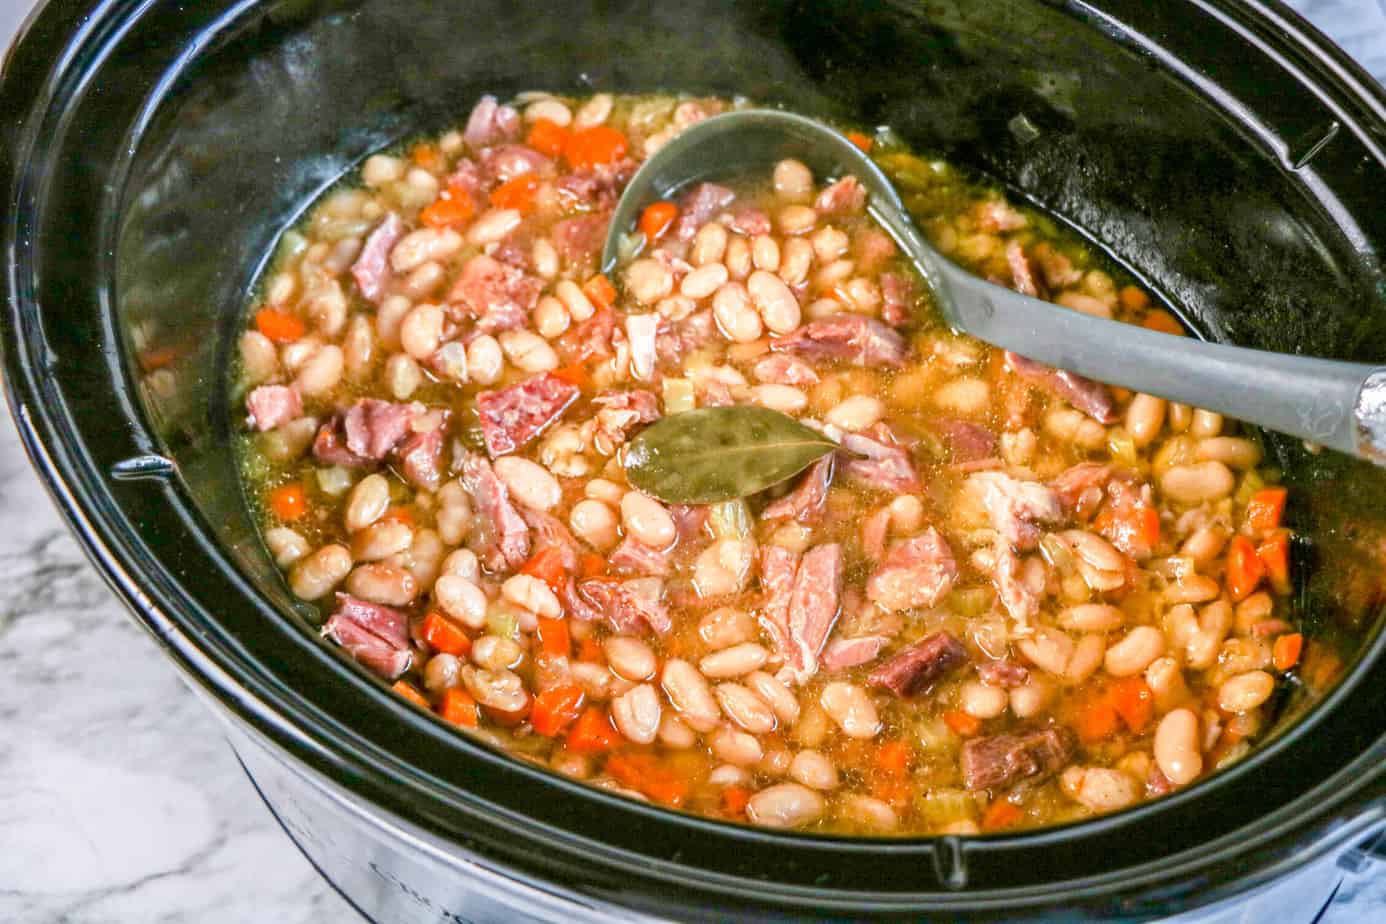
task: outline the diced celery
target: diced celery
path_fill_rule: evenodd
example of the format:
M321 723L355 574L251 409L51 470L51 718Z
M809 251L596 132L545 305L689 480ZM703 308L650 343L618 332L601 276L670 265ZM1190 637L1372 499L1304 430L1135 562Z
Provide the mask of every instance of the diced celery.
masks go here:
M917 803L920 815L932 825L941 826L964 820L976 820L978 807L976 798L973 794L961 789L937 789L919 798Z
M752 535L754 525L749 508L743 499L736 499L711 505L709 509L709 520L716 539L735 539L740 540L748 538Z
M1265 482L1255 470L1250 470L1243 477L1234 497L1234 504L1237 509L1242 509L1250 502L1254 494L1266 486Z
M486 621L489 633L503 638L519 639L519 632L518 615L510 604L502 600L497 600L490 603L487 610Z
M332 466L317 469L316 473L319 489L325 494L332 497L339 497L346 493L352 487L353 479L351 472L343 466Z
M1115 427L1109 432L1108 441L1108 448L1113 460L1132 468L1139 468L1139 456L1133 439L1124 427Z
M662 382L664 415L670 415L692 410L696 407L695 393L691 380L685 378L665 377Z
M950 596L951 608L959 615L965 617L974 617L982 615L990 609L993 596L993 592L990 588L982 587L973 587L954 590Z

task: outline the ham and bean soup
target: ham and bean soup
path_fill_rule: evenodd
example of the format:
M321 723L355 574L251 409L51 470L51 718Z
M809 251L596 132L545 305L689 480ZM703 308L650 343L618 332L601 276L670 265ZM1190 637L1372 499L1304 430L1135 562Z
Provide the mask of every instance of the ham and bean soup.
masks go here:
M240 341L248 488L262 515L265 541L294 594L321 607L323 634L416 707L518 756L599 787L699 814L764 826L864 834L978 833L1049 824L1120 809L1188 786L1245 754L1267 727L1286 687L1321 654L1288 619L1288 531L1280 525L1286 496L1255 435L1213 413L1089 381L951 333L932 310L923 283L865 211L865 192L853 177L816 176L792 159L767 174L699 184L645 209L620 266L603 276L597 265L612 206L641 159L689 125L736 103L706 99L598 95L582 100L535 95L507 106L485 97L460 130L364 161L358 181L331 191L283 241ZM1179 334L1179 324L1048 221L940 162L917 157L887 130L852 137L879 159L938 248L980 275L1080 311Z

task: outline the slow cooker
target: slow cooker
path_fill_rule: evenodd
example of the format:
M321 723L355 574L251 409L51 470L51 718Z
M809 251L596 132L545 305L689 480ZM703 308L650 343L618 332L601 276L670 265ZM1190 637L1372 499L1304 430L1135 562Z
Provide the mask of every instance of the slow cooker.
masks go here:
M239 755L290 836L355 905L376 919L400 922L651 919L1044 919L1311 920L1349 868L1366 863L1386 822L1386 676L1379 587L1344 586L1336 566L1381 514L1386 471L1272 437L1272 448L1296 492L1304 584L1299 613L1315 627L1357 640L1342 681L1316 703L1297 706L1253 756L1186 792L1081 824L997 836L891 840L798 835L733 826L640 805L507 758L412 709L316 638L313 610L295 605L257 536L236 474L226 376L244 297L276 239L313 197L374 149L454 121L483 92L676 89L745 96L817 115L892 125L914 143L991 177L1089 236L1210 337L1266 348L1379 363L1386 352L1386 96L1363 72L1281 4L1248 0L955 0L629 2L625 0L200 0L50 0L11 51L0 87L4 358L8 395L32 460L101 572L225 720Z

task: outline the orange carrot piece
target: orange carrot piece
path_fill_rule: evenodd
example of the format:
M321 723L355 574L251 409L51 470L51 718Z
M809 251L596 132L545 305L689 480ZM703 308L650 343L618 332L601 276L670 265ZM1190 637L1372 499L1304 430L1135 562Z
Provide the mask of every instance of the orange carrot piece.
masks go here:
M1139 733L1147 727L1154 715L1154 703L1153 692L1145 680L1138 675L1117 680L1108 690L1111 704L1121 719L1132 732Z
M255 316L256 326L260 333L275 343L289 343L297 341L304 335L306 328L302 319L286 312L266 308L258 311Z
M895 739L882 744L876 754L876 764L884 772L896 775L902 775L906 773L913 756L912 751L906 741Z
M570 654L571 648L571 641L569 629L566 619L552 619L540 617L538 621L538 634L542 651L548 655L567 658Z
M581 287L584 294L600 308L610 308L614 303L617 294L613 285L605 275L597 274L588 279Z
M580 640L578 644L577 660L584 662L597 662L602 660L603 656L603 651L599 642L594 638L589 636Z
M946 710L942 716L943 720L953 732L963 737L969 737L975 735L980 731L981 725L980 720L961 710Z
M563 551L556 546L545 546L537 551L520 569L520 573L538 578L546 583L556 594L560 594L564 588L566 574L563 563Z
M429 701L412 683L404 680L398 680L390 687L396 694L425 709L431 709Z
M590 706L582 712L569 730L565 740L566 747L576 753L589 754L609 751L621 741L622 737L612 724L606 712L599 707Z
M305 491L301 482L293 482L271 490L269 497L269 505L275 517L283 521L293 521L303 516L307 509L307 500Z
M873 139L862 133L853 131L846 133L846 137L856 146L864 152L869 153L872 149L874 145Z
M1258 556L1255 548L1247 538L1239 535L1233 538L1229 545L1226 561L1225 583L1232 601L1241 601L1251 594L1259 585L1266 572L1266 567Z
M1142 326L1148 329L1163 333L1182 336L1186 333L1178 320L1173 314L1163 309L1153 309L1147 313L1142 322Z
M446 189L438 199L422 210L419 217L422 224L433 229L440 229L462 225L470 221L475 212L475 205L470 195L462 190Z
M645 208L640 217L638 225L647 242L653 242L663 235L678 217L679 209L674 203L665 201L653 203Z
M898 806L906 804L911 800L913 793L913 787L909 780L901 777L878 775L873 778L871 784L871 794L876 798L893 805Z
M534 732L547 737L555 737L578 718L586 697L582 688L575 684L564 684L544 691L535 697L529 718Z
M1118 298L1122 307L1129 312L1137 312L1149 306L1149 297L1144 291L1133 285L1128 285L1121 288L1118 293Z
M1292 669L1299 661L1304 643L1303 635L1299 633L1292 633L1279 636L1274 642L1272 650L1273 663L1276 669L1283 672Z
M1261 489L1253 494L1247 505L1245 513L1245 522L1248 527L1259 532L1269 532L1279 528L1288 493L1285 487L1274 486Z
M1019 821L1022 817L1022 812L1014 805L1004 799L999 799L992 802L985 811L981 823L982 830L993 831L1010 827Z
M1120 717L1114 705L1106 697L1096 697L1083 704L1077 716L1076 730L1080 739L1085 743L1096 743L1111 737L1118 729Z
M540 185L539 179L532 174L526 173L508 180L490 192L490 201L493 206L502 209L515 209L523 214L533 211L535 204L535 197Z
M470 653L472 642L462 629L438 611L429 611L421 624L421 634L425 642L436 651L456 656L464 656Z
M590 167L614 163L624 157L628 148L627 139L622 133L608 126L600 125L570 132L565 144L565 155L570 165L574 168Z
M1256 556L1264 566L1267 578L1272 588L1277 594L1286 595L1292 591L1289 569L1289 530L1278 530L1269 538L1256 548Z
M411 151L411 160L418 166L433 172L441 172L445 166L444 158L439 149L434 145L427 143L418 143Z
M556 157L562 154L568 142L570 132L566 127L561 126L549 119L540 118L535 121L530 130L526 139L526 145L550 157Z
M453 687L445 690L437 708L441 717L452 724L470 727L476 727L478 723L477 706L475 701L470 694L461 688Z
M742 786L732 785L722 790L721 801L723 813L730 817L737 817L744 816L748 802L752 794L748 788Z
M579 568L581 578L588 579L598 577L606 574L607 568L607 561L603 556L592 553L584 553L581 558Z
M553 370L550 374L554 377L559 379L580 389L584 388L590 379L587 369L582 363L576 363Z
M649 753L634 752L613 755L606 760L605 768L606 772L625 785L660 803L675 806L681 805L687 796L689 787L687 781L671 768Z

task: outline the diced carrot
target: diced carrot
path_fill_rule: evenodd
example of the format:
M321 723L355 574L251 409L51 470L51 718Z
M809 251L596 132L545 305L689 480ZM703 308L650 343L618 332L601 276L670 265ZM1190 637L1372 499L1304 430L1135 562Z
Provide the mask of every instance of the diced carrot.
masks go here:
M562 154L567 144L570 133L566 127L561 126L549 119L541 118L535 121L526 137L526 145L550 157L556 157Z
M422 210L419 217L422 224L430 228L437 229L459 226L469 222L475 213L475 204L470 194L462 190L446 189L439 198Z
M1157 332L1183 336L1185 332L1182 326L1174 315L1163 309L1153 309L1147 313L1142 322L1143 327Z
M1144 730L1153 718L1154 712L1153 692L1145 680L1138 675L1117 680L1108 690L1110 701L1117 714L1132 732L1138 733Z
M597 274L588 279L581 287L582 291L600 308L609 308L614 304L617 294L613 285L605 275Z
M1122 307L1129 312L1137 312L1149 306L1149 298L1143 290L1133 285L1128 285L1121 288L1118 293L1118 298Z
M876 754L876 764L882 770L890 774L901 775L906 773L913 756L911 749L905 741L894 739L881 745Z
M1135 394L1131 390L1118 386L1108 386L1110 393L1117 403L1122 404L1129 400Z
M280 486L272 490L269 496L269 505L275 517L283 521L291 521L303 516L307 509L307 500L305 491L301 482L294 482Z
M538 734L548 737L555 737L577 719L585 700L585 694L582 688L575 684L565 684L548 689L536 696L529 716L532 728Z
M864 152L869 153L872 149L874 142L872 138L862 133L853 131L846 133L846 137L856 146Z
M687 796L689 787L687 781L674 770L653 755L643 751L612 755L605 763L606 772L625 785L660 803L673 806L681 805Z
M962 710L950 710L944 712L942 716L943 720L953 732L963 737L969 737L975 735L980 731L981 721Z
M535 206L535 196L540 186L539 178L527 172L509 180L494 189L490 194L490 201L493 206L502 209L515 209L522 213L532 212Z
M413 514L408 507L400 505L395 505L388 508L385 513L381 515L381 520L393 520L404 524L413 527L415 522Z
M435 610L427 613L420 627L421 636L428 645L437 651L455 656L464 656L470 653L472 645L471 640L462 629L441 613Z
M1266 572L1266 567L1257 554L1256 550L1247 538L1239 535L1233 538L1229 545L1226 560L1226 568L1225 581L1228 592L1233 601L1241 601L1251 594L1259 585Z
M548 655L567 658L571 652L571 640L567 619L552 619L540 617L538 621L538 634L542 650Z
M1126 555L1143 558L1151 553L1159 543L1160 533L1160 523L1158 511L1153 507L1142 504L1128 504L1119 506L1113 503L1106 506L1093 521L1093 528Z
M599 707L589 706L578 717L565 738L565 746L576 753L588 754L609 751L621 741L622 737L612 724L606 712Z
M1289 594L1292 589L1289 570L1289 530L1276 530L1276 532L1256 548L1256 556L1264 566L1268 580L1272 588L1277 594L1284 595Z
M255 318L256 326L260 333L272 341L278 343L289 343L297 341L304 335L306 328L302 319L286 312L267 308L257 311Z
M428 699L411 683L404 680L397 680L392 686L392 690L398 695L423 708L427 709L431 708Z
M982 830L993 831L1010 827L1019 821L1022 817L1022 812L1012 803L1004 799L997 799L988 806L983 815L981 823Z
M418 143L411 151L411 160L418 166L433 172L440 172L444 169L445 163L440 150L434 145L427 143Z
M453 687L445 690L437 708L441 717L452 724L470 727L476 727L478 723L477 709L476 702L469 693L460 688Z
M1287 671L1294 667L1299 661L1304 642L1303 634L1297 633L1291 633L1277 637L1272 647L1272 657L1275 668L1280 671Z
M614 163L626 155L628 145L626 137L620 132L608 126L598 125L571 132L566 141L564 151L569 164L574 168L590 167Z
M601 645L595 638L588 636L580 640L577 647L577 660L584 662L597 662L603 659L603 651Z
M1111 737L1118 729L1120 718L1115 706L1105 697L1094 697L1082 705L1077 715L1076 730L1080 739L1085 743L1096 743Z
M585 553L581 556L579 566L580 576L585 579L589 579L605 575L607 570L607 561L603 556L593 553Z
M585 387L590 378L586 367L580 363L576 363L553 370L550 375L581 389Z
M558 595L564 588L566 574L563 562L564 552L556 546L545 546L537 551L520 569L520 573L536 577L543 581Z
M743 816L752 793L747 787L732 785L722 790L721 797L721 803L724 814L730 817L738 817Z
M911 800L913 793L913 787L910 781L906 778L882 775L877 775L871 781L871 794L876 798L896 806L907 804Z
M653 242L663 235L678 217L679 209L675 203L664 201L652 203L643 210L638 225L647 242Z
M1245 513L1245 522L1248 527L1259 532L1268 532L1279 528L1288 493L1286 487L1274 486L1256 491L1248 502Z

